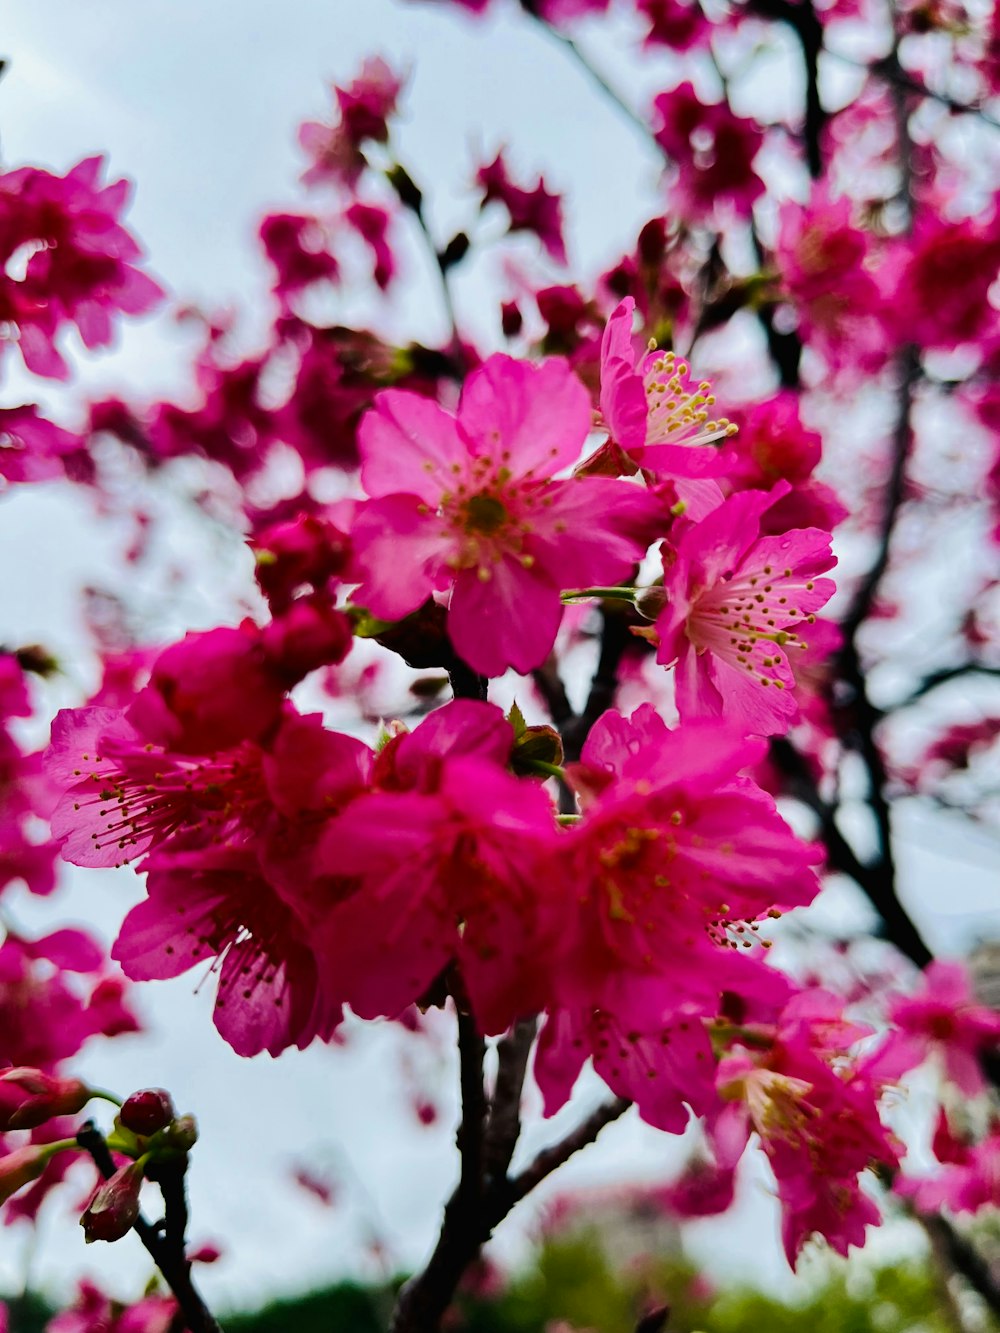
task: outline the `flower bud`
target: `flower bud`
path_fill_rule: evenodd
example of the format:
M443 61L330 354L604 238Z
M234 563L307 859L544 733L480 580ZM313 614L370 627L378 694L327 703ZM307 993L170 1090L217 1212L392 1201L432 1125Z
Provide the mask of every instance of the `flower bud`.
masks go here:
M635 606L638 613L645 619L651 621L656 621L667 605L667 595L663 585L654 585L644 589L637 594L635 601Z
M196 1142L198 1137L197 1125L194 1117L190 1115L185 1115L176 1118L165 1134L165 1138L169 1146L181 1152L189 1152Z
M21 1067L4 1071L0 1078L0 1083L6 1084L4 1091L18 1100L10 1106L5 1095L0 1102L0 1130L33 1129L59 1115L72 1115L80 1112L92 1096L91 1089L79 1079L55 1077L35 1068Z
M39 1177L52 1154L51 1145L39 1145L31 1144L13 1151L0 1158L0 1203L5 1202L24 1186Z
M80 1220L88 1244L98 1240L112 1242L120 1239L130 1231L139 1216L139 1199L145 1164L141 1158L121 1168L98 1187Z
M556 766L562 765L564 757L562 741L558 733L553 727L546 725L528 726L516 738L510 760L514 773L527 775L541 771L535 765Z
M119 1120L124 1127L134 1134L142 1136L149 1136L163 1129L174 1119L176 1113L170 1094L165 1090L158 1087L134 1092L122 1105L119 1115Z

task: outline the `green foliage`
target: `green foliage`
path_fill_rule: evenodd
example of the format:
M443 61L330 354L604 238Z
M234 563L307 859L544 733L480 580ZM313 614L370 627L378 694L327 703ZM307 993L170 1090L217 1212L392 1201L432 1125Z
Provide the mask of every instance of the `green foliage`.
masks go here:
M393 1294L384 1288L368 1288L349 1282L343 1282L300 1298L277 1301L252 1314L228 1315L222 1320L226 1333L301 1333L376 1333L384 1333L392 1306Z
M858 1260L846 1264L831 1258L826 1279L817 1282L811 1294L797 1303L782 1302L750 1288L712 1288L690 1264L675 1254L633 1261L623 1273L611 1262L596 1230L548 1240L529 1267L512 1277L496 1295L464 1295L449 1325L449 1333L545 1333L557 1325L577 1333L633 1333L640 1316L653 1305L670 1305L667 1333L955 1333L955 1325L943 1298L939 1277L932 1264L915 1262L875 1269ZM256 1312L222 1315L225 1333L383 1333L388 1326L397 1284L370 1287L343 1282L301 1297L272 1302ZM31 1294L9 1302L10 1333L42 1333L54 1310L41 1298ZM979 1333L997 1328L983 1315L972 1321Z
M595 1234L550 1241L540 1252L531 1270L515 1278L495 1302L465 1305L462 1333L542 1333L549 1324L561 1320L575 1329L596 1333L632 1333L640 1316L653 1305L666 1304L672 1309L667 1327L671 1333L849 1333L955 1333L931 1268L914 1264L877 1270L831 1262L830 1274L809 1299L797 1304L782 1303L755 1290L728 1288L713 1292L688 1263L675 1257L632 1265L627 1276L615 1275Z

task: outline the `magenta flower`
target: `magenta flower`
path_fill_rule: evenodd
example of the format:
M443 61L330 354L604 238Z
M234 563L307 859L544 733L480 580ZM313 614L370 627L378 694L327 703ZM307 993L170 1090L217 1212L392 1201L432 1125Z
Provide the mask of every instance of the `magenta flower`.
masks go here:
M867 1069L871 1075L886 1080L895 1080L936 1053L940 1056L945 1074L966 1096L975 1096L987 1087L980 1061L984 1055L1000 1047L1000 1015L976 1002L967 973L961 963L934 961L924 970L922 994L896 999L890 1009L890 1019L895 1026L884 1043L869 1059Z
M655 624L661 641L656 660L665 665L676 663L675 696L681 719L722 715L748 733L763 735L784 733L796 717L795 680L788 654L807 645L808 626L835 590L833 581L818 576L834 564L829 534L817 529L792 530L779 536L760 536L761 517L772 502L772 496L756 491L741 491L681 534L671 555L664 553L664 587L668 604Z
M513 743L513 730L498 708L461 699L436 710L412 732L396 739L378 755L372 790L349 803L325 829L316 863L330 874L360 877L362 888L333 909L317 929L316 947L335 986L361 1017L394 1016L420 998L447 965L456 959L480 1028L487 1033L501 1032L517 1017L541 1009L547 991L548 953L542 942L552 912L537 864L555 837L552 803L536 783L514 777L504 769Z
M63 458L83 451L83 441L77 436L39 415L36 405L23 406L0 409L0 478L10 484L42 481L64 476Z
M964 219L960 222L922 219L912 239L906 243L906 261L899 269L891 303L892 323L900 341L913 341L925 346L951 348L994 335L997 325L997 311L987 295L1000 274L1000 226L993 215L987 221Z
M898 1165L897 1143L880 1122L877 1103L881 1087L850 1061L849 1046L871 1031L843 1020L837 998L822 992L804 992L790 1001L775 1028L752 1032L752 1039L722 1060L718 1074L719 1092L731 1104L712 1126L712 1136L720 1142L722 1159L730 1159L741 1135L755 1129L776 1177L782 1210L782 1237L787 1258L793 1267L806 1240L814 1233L822 1235L836 1252L845 1255L851 1245L863 1245L867 1226L881 1221L876 1204L860 1189L859 1174L873 1164Z
M556 1010L548 1015L534 1057L534 1075L543 1096L545 1116L551 1116L568 1101L577 1078L588 1057L592 1057L595 1070L615 1094L635 1102L642 1119L668 1133L683 1133L691 1114L705 1115L718 1104L714 1083L716 1066L709 1037L700 1014L674 1013L669 1008L651 1031L640 1031L605 1012L591 1009L576 1011ZM675 997L663 994L663 986L646 983L643 1005L652 1014Z
M636 356L632 332L635 300L626 296L611 314L602 337L600 408L612 442L629 455L641 467L658 475L695 481L725 474L735 462L729 451L699 446L717 445L735 433L737 428L727 418L714 415L715 399L709 381L692 382L688 365L671 351L648 349Z
M476 177L477 184L483 192L482 208L494 201L500 202L508 211L510 218L510 232L527 231L535 234L551 257L562 265L566 263L561 196L548 192L541 177L531 190L518 186L511 178L501 150L492 163L480 167Z
M939 1213L943 1206L959 1213L978 1213L983 1207L1000 1207L1000 1128L994 1125L987 1136L978 1144L967 1144L953 1139L946 1126L943 1133L940 1121L934 1142L935 1154L944 1164L942 1169L928 1177L897 1177L894 1183L895 1192L914 1201L917 1210L929 1214Z
M333 87L337 116L332 122L305 122L299 127L299 144L313 161L301 178L306 185L333 184L353 188L366 166L362 146L366 140L385 142L388 137L387 121L394 113L403 82L380 57L366 59L355 81L345 87Z
M267 215L260 224L259 235L267 257L277 272L277 281L272 289L283 305L292 297L320 282L335 282L339 276L339 262L329 250L326 231L319 219L309 214L276 213Z
M851 202L845 198L832 199L825 184L816 185L806 206L787 201L779 210L779 231L775 254L782 285L796 307L801 335L836 369L846 367L872 372L882 366L892 349L892 339L887 332L888 303L873 269L875 257L871 236L853 223Z
M818 850L799 841L775 810L773 801L739 772L760 755L762 745L717 722L692 723L671 732L650 704L641 706L629 720L616 712L605 713L591 732L572 777L584 798L584 820L567 831L551 878L562 884L568 901L553 985L559 1003L571 1009L596 1007L643 1031L655 1031L669 1005L660 993L658 1013L648 1013L646 980L656 977L673 996L672 1009L715 1016L723 990L740 995L743 1011L767 1013L787 997L787 983L762 961L763 950L756 947L760 919L812 900L819 887L812 866L819 858Z
M749 217L754 201L765 191L763 182L753 169L753 162L765 138L757 122L734 115L726 101L710 104L701 103L690 82L684 82L672 90L661 94L654 101L654 109L660 122L655 131L655 139L675 165L676 175L673 194L683 215L697 221L712 217L720 204L728 204L738 216Z
M392 216L383 208L356 200L345 210L344 219L355 230L371 251L374 261L373 277L376 284L383 292L388 287L396 272L396 261L388 235Z
M128 912L111 954L133 981L175 977L196 966L217 960L212 970L218 972L218 987L213 1016L216 1028L238 1055L251 1056L266 1050L274 1057L291 1045L303 1049L314 1039L329 1040L341 1018L341 1005L324 981L310 943L310 932L261 874L256 858L250 851L232 847L201 847L153 854L146 860L148 898Z
M576 461L590 427L591 410L587 392L561 360L533 366L495 355L468 379L456 417L413 393L391 390L381 393L361 424L362 483L372 500L360 509L351 533L362 576L356 599L378 617L394 621L415 610L433 592L450 592L449 634L459 654L476 672L495 677L510 667L524 673L540 665L552 647L562 616L561 589L609 583L625 577L643 553L661 507L655 498L629 482L603 478L553 479L553 474Z
M133 265L142 251L119 219L128 199L129 185L124 179L105 186L99 183L103 157L84 159L63 178L30 166L0 175L0 271L25 246L32 250L22 277L0 272L0 319L13 325L26 367L35 374L64 379L70 372L55 342L65 324L74 324L87 348L106 347L113 339L113 314L141 314L153 307L164 294L156 282Z

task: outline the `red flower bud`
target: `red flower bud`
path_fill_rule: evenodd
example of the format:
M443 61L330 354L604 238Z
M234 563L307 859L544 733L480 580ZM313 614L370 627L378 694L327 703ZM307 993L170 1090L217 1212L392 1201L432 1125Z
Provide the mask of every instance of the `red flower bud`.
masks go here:
M20 1067L5 1071L0 1077L0 1081L17 1100L15 1105L8 1104L6 1096L2 1099L0 1114L0 1130L35 1129L57 1115L72 1115L80 1112L92 1096L91 1089L80 1080L73 1078L59 1078L34 1068Z
M165 1089L153 1088L134 1092L124 1103L119 1114L120 1123L132 1133L143 1136L149 1136L163 1129L174 1119L176 1112L170 1095Z
M141 1158L121 1168L98 1187L80 1220L87 1244L99 1240L112 1242L124 1237L133 1226L139 1215L139 1199L145 1164Z

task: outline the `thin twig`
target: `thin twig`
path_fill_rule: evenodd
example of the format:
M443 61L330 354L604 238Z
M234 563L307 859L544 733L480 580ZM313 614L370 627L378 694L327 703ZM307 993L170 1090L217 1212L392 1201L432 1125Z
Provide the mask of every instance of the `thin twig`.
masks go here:
M189 1333L222 1333L221 1327L212 1315L194 1285L191 1275L191 1266L184 1252L183 1230L181 1231L179 1252L176 1237L161 1236L158 1230L140 1214L133 1228L176 1299ZM87 1121L77 1133L77 1142L91 1157L103 1179L111 1179L117 1168L103 1136L93 1121ZM174 1220L179 1222L181 1217L186 1221L186 1201L181 1214L174 1199ZM183 1192L183 1175L180 1186Z
M621 1117L633 1105L628 1099L617 1097L598 1107L573 1131L556 1144L539 1152L532 1162L508 1182L507 1193L511 1207L578 1152L596 1140L603 1129Z

